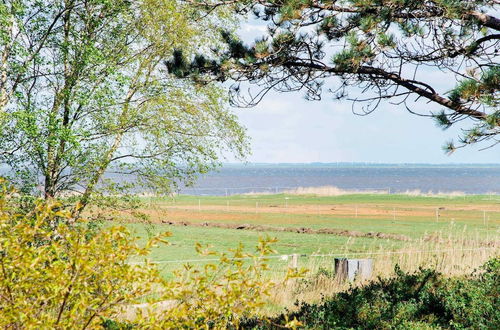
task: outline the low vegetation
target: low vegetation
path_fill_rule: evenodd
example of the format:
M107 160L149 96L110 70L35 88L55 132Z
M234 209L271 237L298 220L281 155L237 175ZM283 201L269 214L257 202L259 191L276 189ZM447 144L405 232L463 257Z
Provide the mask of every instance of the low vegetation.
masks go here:
M275 246L278 255L333 255L347 257L376 257L385 275L393 271L395 263L399 263L405 271L414 271L420 266L431 266L446 273L459 274L470 272L496 253L494 248L499 246L500 202L498 195L432 196L414 196L387 194L368 194L328 196L275 194L271 195L208 196L177 196L173 198L155 198L143 197L143 206L135 210L149 216L150 225L146 226L133 220L125 213L116 214L118 219L144 239L148 238L148 232L170 231L174 234L171 240L172 246L159 248L152 251L152 259L161 263L165 275L183 259L199 259L193 247L198 240L211 245L218 251L225 251L239 241L250 247L260 236L270 233L279 240ZM299 265L311 269L331 267L332 257L299 259ZM288 262L280 260L278 256L269 263L285 272ZM426 254L420 251L433 251Z
M374 273L380 277L376 282L339 282L332 268L332 256L312 253L299 262L299 267L292 269L275 248L279 249L303 236L319 238L320 234L275 232L284 242L269 238L258 238L262 233L246 230L247 242L260 240L254 252L240 245L232 249L238 229L186 227L188 234L176 230L174 238L164 231L166 225L151 225L149 234L145 234L146 225L138 224L97 226L95 222L73 218L60 202L53 200L25 202L2 180L0 201L0 327L16 329L45 327L74 328L140 329L149 327L178 328L259 328L292 327L320 328L403 327L496 328L499 321L498 308L499 267L497 242L477 238L436 235L426 240L413 240L401 246L367 247L346 237L331 235L344 250L344 256L356 255L356 249L370 255L375 261ZM186 264L187 255L178 255L179 244L194 247L198 260ZM219 237L220 244L214 247L194 243L203 233L209 242L212 234ZM167 266L158 258L178 258L180 263ZM470 276L470 269L489 259L485 266ZM139 238L135 229L141 229L145 232ZM377 240L361 236L360 240ZM396 264L396 275L392 270Z
M467 276L449 278L442 274L430 269L421 269L413 273L406 273L397 268L393 277L384 279L380 278L374 282L362 287L356 287L314 304L296 302L299 310L284 313L272 320L258 319L247 320L242 327L257 329L281 328L286 324L293 324L308 329L437 329L441 328L450 329L498 329L500 325L500 258L493 258L476 272Z
M267 269L266 256L272 252L271 245L273 239L261 239L254 254L244 253L241 245L229 253L216 253L198 244L199 253L211 255L219 260L200 267L186 266L171 279L165 279L160 276L157 267L149 262L147 258L152 247L158 244L165 244L166 233L151 238L142 247L124 226L96 228L81 219L73 219L69 211L64 211L58 202L37 202L33 210L24 214L18 212L16 198L7 187L0 183L0 328L8 329L43 328L80 329L120 326L117 321L130 324L125 327L197 328L208 325L213 328L237 327L241 319L256 314L270 293L273 284L261 275ZM143 263L131 263L130 259L141 257Z
M171 198L143 198L145 206L137 210L147 215L153 223L175 222L244 224L299 228L304 227L317 230L327 228L365 232L377 232L399 234L415 238L419 238L432 232L449 231L452 224L458 232L465 230L472 235L478 233L482 236L499 235L496 231L500 223L499 195L427 196L414 196L402 194L352 194L333 196L323 196L315 194L296 195L292 194L273 194L261 195L253 194L251 195L217 196L188 196L182 195ZM130 218L124 213L117 216L122 219Z

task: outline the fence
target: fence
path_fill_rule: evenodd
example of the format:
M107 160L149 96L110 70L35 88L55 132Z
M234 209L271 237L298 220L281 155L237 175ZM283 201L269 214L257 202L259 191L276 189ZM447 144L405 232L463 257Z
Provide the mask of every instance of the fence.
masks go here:
M494 200L485 196L463 196L468 201L463 201L461 196L456 196L461 202L455 204L456 199L429 200L419 204L411 198L390 196L380 196L373 199L369 196L337 198L321 198L321 196L284 194L286 195L262 194L236 196L229 194L206 197L202 195L194 196L173 196L169 199L160 199L148 209L153 219L156 215L159 223L168 223L172 225L187 226L209 227L214 224L223 224L228 226L218 228L229 229L269 231L286 231L291 228L299 229L301 234L328 234L340 236L359 237L357 231L364 234L371 233L370 237L395 241L394 235L390 236L396 226L400 231L398 235L407 237L409 243L425 237L429 229L431 234L443 230L445 234L451 233L450 228L458 232L467 226L468 233L473 234L479 244L472 246L466 242L456 247L467 247L463 249L443 249L442 245L435 249L411 248L414 250L374 252L347 252L332 254L297 253L268 256L277 272L282 272L289 265L292 258L297 260L296 264L312 263L316 260L321 260L321 265L333 266L333 258L348 258L375 257L375 268L393 269L394 263L404 261L409 265L434 258L431 254L441 254L440 260L451 260L448 267L477 266L485 258L475 258L474 252L483 253L496 251L486 246L493 241L498 248L500 208L496 202L487 202L483 205L473 203L481 199ZM218 259L204 259L188 258L181 260L157 260L153 262L165 266L186 263L218 262ZM347 233L326 232L324 228L341 228ZM421 247L429 248L433 245L426 241ZM403 255L416 257L397 257L396 261L389 258ZM470 252L466 259L458 254ZM251 229L247 224L253 225L261 229ZM432 235L428 235L429 240L437 239ZM327 248L322 251L340 251ZM280 213L287 214L282 217L275 216ZM285 191L291 187L280 187ZM237 232L230 232L232 238ZM318 252L319 245L313 248ZM229 227L236 224L238 228ZM294 251L290 249L282 252Z
M479 248L444 249L430 250L395 251L371 252L350 252L334 254L303 254L299 253L275 255L260 257L255 257L261 259L274 259L284 261L294 258L296 260L299 258L338 258L361 257L384 256L414 254L424 254L451 253L470 251L494 251L499 250L499 247L483 247ZM180 264L189 263L193 263L216 262L220 260L219 258L202 258L198 259L187 259L171 260L147 261L152 264L162 264L175 263ZM230 258L233 260L254 260L254 257L242 257L240 258ZM144 260L139 262L129 262L131 265L147 263Z
M432 206L398 207L388 205L343 203L339 204L320 202L314 203L319 197L294 197L289 195L281 197L259 195L258 199L245 198L237 199L233 197L229 199L205 200L199 195L199 199L183 200L180 202L174 197L166 202L166 206L179 208L186 207L185 211L237 212L254 213L300 213L321 215L330 214L339 214L356 218L366 216L383 216L394 221L402 220L406 217L419 214L431 218L435 219L435 222L454 222L456 218L460 216L460 207L455 208L433 207ZM483 209L479 206L475 209L471 209L466 211L469 217L476 218L482 220L483 225L487 226L492 223L493 217L500 218L500 209L490 210ZM150 200L150 206L154 203Z
M288 270L301 267L308 270L308 277L314 277L322 273L331 274L337 278L337 267L339 263L349 264L353 261L362 261L368 269L361 270L371 275L362 279L369 280L378 276L391 276L397 264L401 269L408 272L416 271L421 267L427 268L431 267L437 271L451 276L465 274L477 269L492 257L497 257L500 250L497 246L493 247L442 249L429 249L398 251L360 252L352 252L332 254L305 254L297 253L281 255L274 255L263 257L269 264L267 276L272 279L280 281L286 276ZM204 264L208 262L216 263L221 259L213 258L200 259L159 260L150 262L159 266L161 271L177 269L184 264ZM254 258L247 257L243 258L235 258L235 260L245 260L250 261ZM141 264L144 262L132 262L129 264ZM352 280L352 276L347 277Z

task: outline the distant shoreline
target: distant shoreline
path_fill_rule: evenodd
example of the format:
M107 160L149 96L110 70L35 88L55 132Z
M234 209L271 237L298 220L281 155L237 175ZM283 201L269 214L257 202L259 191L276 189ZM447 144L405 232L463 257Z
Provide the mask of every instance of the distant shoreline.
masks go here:
M427 194L446 193L481 194L500 193L500 164L467 165L405 164L381 164L337 163L291 164L254 164L237 164L227 165L215 171L202 175L194 187L181 189L181 193L188 193L214 195L222 195L252 193L276 193L303 187L317 187L332 186L342 190L354 191L381 190L397 193L414 192Z
M323 163L319 162L305 163L250 163L223 163L222 168L251 168L255 167L260 168L286 168L303 167L326 168L333 168L337 167L348 168L356 168L371 167L375 168L379 167L384 168L500 168L500 163L387 163L365 162L333 162Z

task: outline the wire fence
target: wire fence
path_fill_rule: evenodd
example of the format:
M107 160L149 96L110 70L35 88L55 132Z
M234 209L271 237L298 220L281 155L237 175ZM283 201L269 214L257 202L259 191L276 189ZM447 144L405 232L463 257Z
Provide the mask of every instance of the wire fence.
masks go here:
M464 209L459 205L447 205L443 207L425 204L413 206L382 203L368 203L342 202L335 204L330 200L321 200L316 197L291 196L257 195L254 197L238 198L206 199L200 196L188 200L184 199L178 200L174 198L162 201L164 208L173 207L184 212L224 212L229 213L233 212L260 213L288 213L326 215L340 214L354 218L363 217L385 217L394 221L403 220L407 217L416 216L424 216L437 222L447 222L452 223L466 215L471 220L479 220L483 225L496 227L495 220L500 218L500 208L483 208L479 205L473 208ZM149 206L153 207L154 201L150 200ZM157 206L160 210L163 206Z
M461 218L468 217L467 224L482 225L480 229L487 233L486 240L490 239L490 233L497 237L499 233L498 220L500 216L500 209L481 209L480 203L473 209L464 209L458 204L447 204L445 208L437 204L408 205L399 207L383 201L377 204L355 204L350 203L336 205L327 199L320 201L317 196L300 196L286 195L276 196L275 193L286 192L298 187L234 187L232 188L220 188L217 196L226 198L207 198L203 196L215 197L213 191L218 188L191 188L199 193L192 196L176 198L175 196L168 200L163 200L163 206L159 208L160 212L176 210L181 212L177 214L171 213L164 213L172 218L185 216L184 212L196 212L200 215L197 219L208 223L217 220L225 220L226 215L221 215L219 219L218 214L233 212L245 214L249 212L262 213L270 212L295 213L304 213L323 215L347 216L351 218L364 217L383 217L390 220L394 223L415 217L429 217L427 222L446 223L453 223ZM339 258L422 254L457 253L469 251L493 251L499 247L481 247L477 248L414 250L406 251L360 252L347 252L327 254L313 254L300 253L271 255L263 258L272 260L285 261L296 254L301 258ZM190 258L173 260L152 260L151 263L168 265L172 264L218 262L220 258ZM245 196L236 196L232 192L243 189L257 189L269 189L270 195L258 193L254 195L250 193ZM488 200L500 200L498 195L484 196ZM253 260L251 256L237 260ZM137 261L130 264L142 264L146 261ZM471 196L464 195L452 197L467 198ZM253 221L251 217L246 216L245 221ZM274 225L288 225L281 222ZM371 191L368 187L365 191Z
M307 254L299 253L275 255L257 257L228 258L232 260L254 260L255 258L262 259L277 259L286 261L291 257L295 255L302 258L346 258L350 256L364 256L387 255L385 256L394 255L410 254L429 253L452 253L470 251L477 251L500 250L498 247L483 247L479 248L472 248L450 249L419 250L403 251L394 251L372 252L349 252L333 254ZM132 265L144 264L147 262L151 264L187 263L196 263L220 261L220 258L207 258L203 259L185 259L171 260L149 261L128 262Z

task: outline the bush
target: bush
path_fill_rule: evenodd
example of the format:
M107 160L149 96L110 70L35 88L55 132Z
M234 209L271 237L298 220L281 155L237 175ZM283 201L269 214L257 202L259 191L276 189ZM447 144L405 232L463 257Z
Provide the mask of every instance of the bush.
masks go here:
M296 325L301 324L306 328L327 329L335 328L374 329L387 329L391 328L408 329L425 329L442 328L463 329L467 328L484 329L500 329L499 289L500 285L500 258L496 258L484 265L481 270L469 276L454 278L447 278L432 270L421 269L414 274L405 274L396 267L396 275L389 279L381 279L364 287L352 288L318 304L297 304L299 308L296 312L283 314L270 322L254 319L244 324L244 328L274 328L278 325L288 323L293 319Z
M0 201L0 328L91 328L97 326L103 317L112 317L119 312L117 307L130 302L150 292L158 277L157 270L149 265L139 266L131 265L127 262L132 255L147 255L148 249L138 247L133 239L124 227L115 227L96 232L92 235L86 235L88 230L85 221L72 222L68 212L60 210L60 205L56 202L43 203L38 202L32 211L23 215L14 213L8 202L11 196L4 186Z
M262 274L267 268L265 256L271 252L272 239L263 239L259 241L256 254L244 253L241 245L229 254L219 254L220 262L206 265L201 269L186 265L174 280L167 281L161 278L155 266L146 261L142 265L130 264L130 259L139 257L146 258L153 246L164 241L168 233L153 238L143 247L139 247L135 238L123 227L90 228L84 220L73 220L57 201L36 202L34 209L24 215L12 206L13 194L0 177L0 328L87 328L130 329L135 327L172 328L195 328L209 325L213 328L238 327L241 319L253 315L267 296L272 285L269 281L264 280ZM169 308L150 310L136 319L126 320L122 312L134 304L145 301L154 304L160 302L173 302ZM204 254L216 254L199 245L197 249Z

